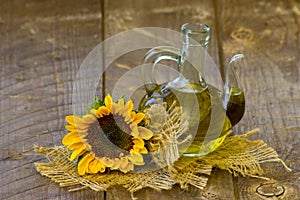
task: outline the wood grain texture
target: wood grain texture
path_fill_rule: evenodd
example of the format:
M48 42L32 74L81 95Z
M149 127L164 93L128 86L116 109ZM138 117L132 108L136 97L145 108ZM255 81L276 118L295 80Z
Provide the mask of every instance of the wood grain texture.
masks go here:
M190 0L188 1L170 1L166 0L164 1L126 0L124 1L105 1L104 10L105 21L104 34L106 39L113 35L127 30L131 30L135 28L155 27L171 29L180 32L181 25L188 22L192 23L197 22L207 23L211 28L211 40L208 49L209 53L212 57L217 65L219 65L219 59L215 33L216 31L214 17L214 11L212 2ZM125 55L121 58L113 63L106 72L107 75L106 80L106 91L109 92L113 91L114 84L120 77L130 69L141 64L142 58L146 51L131 52L129 55Z
M281 165L277 165L271 164L266 166L266 175L273 179L269 181L263 181L256 179L250 179L240 178L238 182L240 199L264 199L268 198L281 199L300 199L299 180L299 167L300 145L299 141L300 137L300 93L299 36L299 12L300 4L296 1L282 2L284 1L229 1L217 1L218 22L220 33L220 38L224 60L229 57L234 53L241 52L245 54L247 65L245 68L239 70L242 81L246 91L246 113L243 120L238 124L238 131L243 132L258 127L261 129L261 134L252 137L262 139L277 151L282 159L293 169L293 173L287 173L283 170ZM285 187L285 193L276 195L276 190L281 187ZM259 188L260 193L256 190Z
M200 200L224 200L235 199L233 192L234 190L231 178L228 174L223 171L218 170L214 170L209 180L207 188L203 190L196 189L195 187L190 187L186 190L181 189L179 185L175 185L171 190L167 190L157 191L150 188L147 188L134 193L134 197L142 200L151 199L176 200L191 200L195 199ZM112 187L107 192L107 199L112 200L120 200L131 199L130 193L123 188L119 187Z
M189 1L154 1L126 0L124 1L105 1L104 13L105 25L104 29L106 38L120 32L140 27L155 27L168 28L174 30L179 31L182 24L189 22L201 22L209 24L212 29L211 36L211 40L208 51L218 66L219 64L219 59L216 35L216 31L214 17L214 10L212 2L195 0ZM232 178L227 172L221 171L215 171L206 190L204 191L195 190L189 191L184 191L178 186L170 191L162 191L160 192L149 189L138 191L135 196L141 199L225 199L235 199ZM132 68L141 64L141 60L146 51L137 51L123 56L113 62L106 72L105 86L106 92L111 93L114 89L114 85L118 79ZM122 199L130 199L130 193L123 189L119 187L108 190L106 195L107 199L113 200ZM143 91L138 91L138 93L143 93Z
M46 1L32 0L14 0L12 1L1 1L0 14L0 35L1 39L0 52L0 96L0 149L0 199L99 199L103 199L103 193L97 193L86 190L79 192L71 193L37 173L33 164L35 162L45 162L46 160L33 153L32 145L37 144L48 147L61 144L61 138L65 135L64 124L65 126L64 116L72 113L71 106L72 83L80 64L88 53L101 39L101 6L99 1L93 1L83 4L79 0L69 1L50 0Z
M181 25L186 22L204 22L212 26L212 39L208 50L217 65L224 66L232 55L240 52L245 54L247 66L238 70L246 93L246 114L235 130L237 134L257 127L261 128L261 133L252 137L254 139L262 139L277 151L282 159L294 170L290 174L279 164L270 163L263 165L267 176L272 178L268 181L251 178L238 178L233 180L227 172L214 170L207 187L204 191L195 190L183 191L177 186L170 191L158 192L148 188L134 194L140 199L222 199L226 200L237 199L282 199L293 200L300 199L300 141L300 6L300 2L295 0L281 1L261 1L216 0L212 2L201 0L163 0L159 1L131 0L110 1L106 0L92 0L83 2L79 0L13 0L9 1L1 0L0 13L0 167L0 199L129 199L131 194L121 187L110 188L107 193L88 190L70 193L36 172L33 163L47 161L32 152L32 145L37 144L48 147L58 145L65 134L65 116L72 113L72 87L80 64L89 52L101 41L117 33L139 27L157 27L168 28L179 31ZM125 73L139 64L143 52L133 52L116 60L106 72L104 83L106 93L113 90L115 82Z

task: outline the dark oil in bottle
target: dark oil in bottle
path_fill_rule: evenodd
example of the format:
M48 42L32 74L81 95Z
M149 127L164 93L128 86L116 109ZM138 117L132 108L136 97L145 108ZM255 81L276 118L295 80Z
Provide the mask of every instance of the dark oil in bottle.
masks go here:
M226 104L228 105L225 105L226 111L226 113L231 122L232 126L236 125L242 118L244 114L245 110L245 99L244 92L237 88L232 88L231 87L229 96L229 100Z

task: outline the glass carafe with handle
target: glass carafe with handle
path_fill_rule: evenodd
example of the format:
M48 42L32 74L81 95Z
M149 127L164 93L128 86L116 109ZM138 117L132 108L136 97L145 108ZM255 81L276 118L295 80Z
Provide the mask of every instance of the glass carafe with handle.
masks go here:
M182 156L203 156L215 150L224 139L225 135L234 125L238 123L244 114L245 106L245 102L244 93L234 67L242 67L244 58L243 54L234 55L225 69L224 83L221 88L214 87L205 80L215 78L206 76L215 76L213 72L205 74L209 66L206 66L206 62L207 54L206 50L210 40L210 27L202 23L196 23L194 24L188 23L181 26L181 35L182 45L181 49L169 46L163 46L155 47L148 51L144 57L143 64L147 64L151 63L151 69L143 70L143 77L150 77L151 80L155 80L155 72L156 65L162 61L171 61L175 62L178 68L178 76L170 81L160 84L154 82L145 84L146 94L140 102L139 108L144 109L152 104L165 102L166 106L169 107L175 102L175 104L182 107L184 115L188 115L189 129L182 137L183 141L178 148Z

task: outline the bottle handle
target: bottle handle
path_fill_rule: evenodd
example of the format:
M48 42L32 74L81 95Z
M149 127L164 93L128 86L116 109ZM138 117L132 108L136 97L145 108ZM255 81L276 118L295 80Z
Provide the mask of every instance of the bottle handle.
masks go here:
M158 86L157 81L155 75L155 68L158 63L164 60L174 61L178 64L180 61L180 49L175 47L169 46L158 46L149 50L145 55L142 62L142 77L144 82L144 86L146 91L148 95L151 95L154 89ZM149 69L149 63L151 64Z

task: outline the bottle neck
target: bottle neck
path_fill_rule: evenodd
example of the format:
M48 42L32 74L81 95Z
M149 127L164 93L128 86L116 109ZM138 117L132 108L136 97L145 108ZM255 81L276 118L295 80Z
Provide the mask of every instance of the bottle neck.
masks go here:
M186 79L191 83L198 84L206 86L204 78L204 73L205 57L207 48L210 38L210 29L208 25L202 24L185 24L182 26L181 35L182 43L181 54L179 62L179 71L182 77Z

